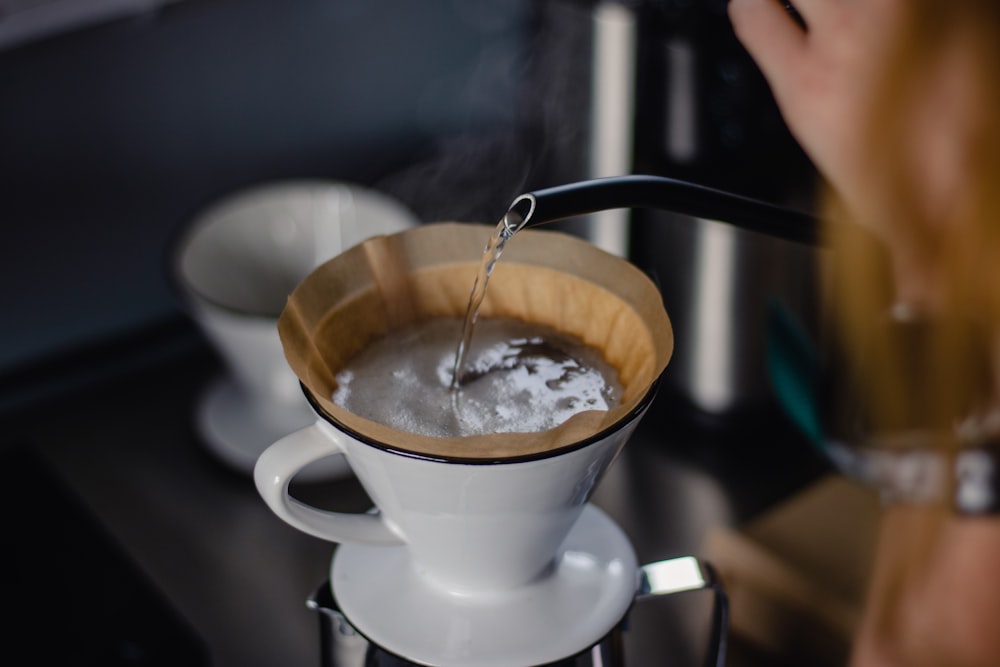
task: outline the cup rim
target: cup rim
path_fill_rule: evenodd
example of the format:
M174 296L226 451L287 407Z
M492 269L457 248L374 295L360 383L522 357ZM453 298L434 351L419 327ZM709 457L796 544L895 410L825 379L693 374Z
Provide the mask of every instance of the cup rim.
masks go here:
M627 412L614 422L603 429L583 439L557 447L540 451L510 456L477 457L436 454L408 449L404 447L383 442L360 432L345 424L323 409L309 389L300 380L300 386L309 404L318 416L357 441L385 452L410 458L431 462L461 465L489 465L521 463L547 459L577 450L604 439L627 423L640 418L657 394L662 375L656 377L641 399Z
M184 259L197 235L206 228L216 224L217 220L247 206L259 207L264 202L277 196L299 196L319 191L348 191L356 201L360 198L366 206L394 208L399 220L408 219L404 226L392 234L419 225L420 221L405 203L381 189L350 180L305 177L307 178L285 178L256 182L225 192L197 208L185 221L174 229L167 243L167 251L163 253L161 269L170 292L181 309L189 313L198 308L210 309L235 318L264 322L275 322L281 313L265 312L259 309L240 307L214 297L187 278L183 267Z

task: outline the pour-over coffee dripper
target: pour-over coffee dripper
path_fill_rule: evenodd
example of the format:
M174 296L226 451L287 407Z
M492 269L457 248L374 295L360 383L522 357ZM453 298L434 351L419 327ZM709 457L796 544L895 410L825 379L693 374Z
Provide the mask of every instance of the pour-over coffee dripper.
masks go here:
M502 457L478 461L452 454L442 457L428 451L389 446L338 420L321 392L308 388L333 377L327 364L305 362L295 368L322 419L315 428L290 439L271 456L265 453L257 467L258 489L280 517L303 531L340 542L347 533L329 528L342 520L287 498L287 485L298 469L314 457L345 451L352 464L377 471L373 477L382 479L373 487L362 479L379 508L393 508L389 521L379 515L353 517L357 538L372 545L343 544L337 551L331 576L335 595L346 598L346 616L379 644L418 663L441 665L531 665L561 659L593 644L620 621L638 594L634 583L640 571L630 544L611 519L584 501L625 440L609 440L608 457L569 466L573 473L517 485L520 500L541 489L559 496L548 483L558 477L573 484L585 467L594 471L579 490L580 507L556 522L560 527L556 561L528 581L490 589L491 574L481 571L482 587L462 588L476 579L466 579L457 589L437 591L434 579L423 579L421 561L412 559L404 546L414 523L395 523L412 511L407 501L401 502L396 485L409 478L404 498L438 494L445 479L435 470L470 468L470 476L456 488L477 493L503 481L491 481L490 475L506 466L534 465L552 459L549 454L507 460ZM515 229L607 208L649 207L675 209L711 217L793 240L812 242L817 231L809 218L736 196L658 177L624 177L580 183L529 193L516 199L504 219ZM328 318L323 307L295 315L286 336L300 349L325 345L311 336ZM407 292L407 296L435 300L450 282L432 280L433 288ZM535 634L525 646L516 642L542 624L562 622L562 632ZM352 317L379 301L361 295L361 289L350 304ZM553 452L583 452L594 438L553 446ZM421 461L421 466L405 463L410 472L400 478L389 470L405 459ZM390 246L387 254L373 248L368 259L392 257L399 248ZM381 318L379 327L401 314L393 305ZM631 415L625 437L649 403L643 398L640 411ZM324 281L313 281L305 293L321 293ZM468 544L487 534L476 529L466 533ZM541 255L557 259L563 252L557 245ZM405 311L413 305L413 299L393 299ZM602 326L621 326L618 317L608 317ZM390 452L393 463L381 462L379 451ZM591 589L592 598L575 600L573 596ZM437 497L437 517L449 514ZM399 281L385 280L387 290L399 289ZM275 459L293 458L292 464L276 465ZM587 615L595 608L602 611L597 619ZM618 270L593 272L607 277ZM358 443L341 442L339 433ZM603 431L594 436L600 443L607 434ZM725 658L721 636L719 662ZM720 593L720 608L724 610L724 594ZM572 635L583 625L586 633ZM509 497L494 507L498 512Z
M462 316L490 227L439 222L367 242L320 266L295 289L278 325L287 358L319 417L316 423L275 443L259 458L254 477L261 495L278 516L303 532L337 543L330 582L346 616L373 642L419 663L449 667L546 664L598 642L624 616L636 597L637 560L629 539L609 516L586 502L647 408L672 351L672 329L657 288L639 269L577 238L551 231L524 231L495 270L483 312L485 317L512 317L548 326L601 349L607 361L617 368L623 391L621 404L607 411L583 411L550 431L438 438L395 429L350 413L331 401L340 366L378 335L433 316ZM371 514L343 514L305 505L289 495L288 483L304 467L338 452L344 455L379 511Z

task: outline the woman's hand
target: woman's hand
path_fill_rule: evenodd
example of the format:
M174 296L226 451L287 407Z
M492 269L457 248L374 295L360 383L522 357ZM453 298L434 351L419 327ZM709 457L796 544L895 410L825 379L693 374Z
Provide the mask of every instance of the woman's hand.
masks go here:
M888 508L884 516L868 605L852 661L852 667L992 667L1000 663L1000 635L996 631L996 619L1000 613L1000 594L996 582L996 564L1000 555L1000 519L993 517L981 518L953 517L932 508L899 506ZM916 562L913 554L923 555Z
M794 6L806 24L804 30L778 0L730 0L729 11L734 30L767 79L789 129L855 219L869 227L889 247L900 300L932 303L942 228L961 204L962 191L969 169L969 153L975 150L976 91L969 74L974 60L955 25L935 35L934 48L920 49L921 60L901 63L894 57L900 33L913 30L915 14L911 0L796 0ZM882 130L899 133L884 145L894 153L884 162L906 186L908 211L901 215L898 192L890 192L882 163ZM894 85L892 97L885 98L886 85Z
M795 6L807 26L804 30L777 0L730 0L729 11L734 30L767 79L789 129L823 175L849 205L856 205L855 198L865 189L861 178L865 171L857 162L865 157L863 137L889 53L890 37L897 23L900 0L796 0Z

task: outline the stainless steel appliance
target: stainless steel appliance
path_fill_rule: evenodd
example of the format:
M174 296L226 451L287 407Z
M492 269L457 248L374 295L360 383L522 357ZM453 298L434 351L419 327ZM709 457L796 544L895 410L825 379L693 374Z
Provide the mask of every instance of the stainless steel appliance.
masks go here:
M807 212L813 205L815 171L789 133L760 72L735 37L726 14L726 0L638 0L634 2L596 2L595 17L607 12L609 4L632 15L634 41L618 41L619 50L633 49L631 58L596 48L594 54L610 62L630 61L633 65L631 142L617 148L620 156L630 149L629 172L673 177ZM677 325L677 356L664 380L671 400L681 400L708 416L759 418L777 405L765 373L764 352L765 317L769 302L778 301L813 331L818 327L815 274L822 252L696 216L649 209L633 211L624 247L632 260L657 277L669 312ZM593 124L621 122L611 115L592 115ZM590 150L600 155L609 150L596 142ZM596 126L591 135L600 136L608 131ZM594 170L593 176L611 175ZM599 59L594 72L602 72Z
M814 208L816 172L786 127L763 76L733 34L724 0L549 0L534 6L522 97L517 104L525 126L520 145L506 153L495 151L488 164L496 195L520 186L530 189L593 178L637 174L665 176L807 212ZM819 327L815 275L822 251L720 224L714 220L660 210L610 210L558 224L562 230L581 235L612 253L626 256L658 279L667 308L678 325L678 356L665 378L665 393L709 418L767 418L777 405L764 371L764 323L769 302L777 300L812 332ZM523 167L517 174L510 163Z

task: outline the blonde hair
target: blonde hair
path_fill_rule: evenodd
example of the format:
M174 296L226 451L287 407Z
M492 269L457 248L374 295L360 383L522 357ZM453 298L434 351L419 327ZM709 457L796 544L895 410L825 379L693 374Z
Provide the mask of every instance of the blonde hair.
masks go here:
M850 211L831 193L825 199L826 235L833 252L828 298L849 374L860 379L873 429L890 429L919 412L925 423L946 424L964 412L999 408L994 350L1000 326L1000 3L995 0L910 0L882 76L881 85L863 134L866 148L864 180L870 188ZM956 188L948 193L945 206L928 206L920 165L915 163L914 143L923 140L906 121L915 102L926 102L928 84L936 66L957 52L975 105L958 110L948 139L958 151ZM948 516L947 507L929 507L906 520L906 555L881 565L869 596L875 633L891 638L906 607L906 592L919 585ZM920 338L903 343L885 323L894 298L893 277L901 254L931 285L930 306L933 324ZM961 446L946 428L937 442L944 448Z
M996 403L995 387L985 387L992 360L982 355L1000 326L1000 120L1000 4L994 0L911 0L897 34L867 126L861 129L866 139L865 180L869 187L850 213L831 193L826 199L827 238L834 253L829 295L838 338L844 342L851 373L863 381L872 418L876 426L902 424L916 408L930 421L940 424L960 413L976 397ZM945 207L928 207L923 165L915 164L914 145L928 138L914 135L909 119L915 102L925 102L929 73L957 48L962 51L963 76L967 76L977 105L958 114L952 140L959 155L957 190L949 193ZM893 265L901 254L931 283L935 324L922 339L905 347L882 325L894 300ZM887 230L888 243L903 246L886 249L867 229ZM923 364L922 380L915 383L913 363Z

